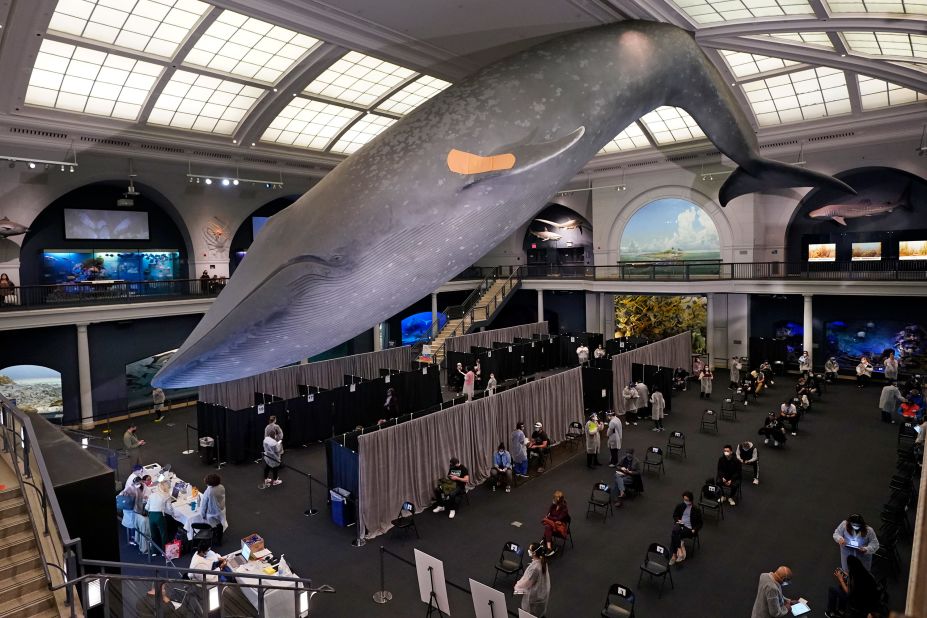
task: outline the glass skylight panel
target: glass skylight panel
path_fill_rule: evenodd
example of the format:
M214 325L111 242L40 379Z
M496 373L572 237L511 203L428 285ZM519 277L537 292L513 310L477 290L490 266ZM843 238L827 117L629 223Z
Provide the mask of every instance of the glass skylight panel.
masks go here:
M646 147L651 144L637 123L632 123L618 135L602 148L597 154L606 154Z
M673 0L675 5L698 24L708 24L732 20L771 17L777 17L787 15L812 15L814 11L807 0Z
M112 54L45 39L37 56L25 97L25 104L136 121L143 104L162 70L161 66Z
M293 99L271 124L262 136L260 140L286 145L290 145L319 150L324 150L333 138L337 135L362 112L336 105L298 97Z
M852 51L875 56L908 57L922 60L927 59L927 35L903 33L877 32L844 32L843 35Z
M200 66L235 75L268 83L274 83L310 49L318 43L317 39L265 22L227 10L222 13L197 42L184 60L185 64Z
M397 121L394 119L372 113L368 113L353 124L331 148L331 152L350 155Z
M245 116L265 91L258 88L199 74L177 70L157 100L147 121L152 124L226 135L231 135Z
M399 90L377 106L377 110L390 112L403 115L409 112L451 85L449 82L431 76L423 75L418 79Z
M927 95L904 87L871 77L859 75L858 79L861 103L864 110L869 110L914 103L927 100Z
M689 114L680 108L664 106L656 109L647 114L640 119L658 144L662 145L702 138L704 134L695 121Z
M721 50L721 53L730 67L736 77L743 77L780 69L797 64L798 63L792 61L760 55L726 50Z
M163 57L171 57L210 5L195 0L59 0L49 25L49 31L60 32L120 47L144 52Z
M831 13L866 13L927 15L927 0L827 0L827 4Z
M819 67L746 83L742 86L760 125L767 126L850 113L851 109L845 74L841 70Z
M830 49L834 48L833 44L826 32L802 32L800 33L782 33L755 35L756 38L779 40L807 44Z
M306 88L305 93L320 96L338 101L368 107L384 95L415 74L413 71L357 52L351 51L326 70Z

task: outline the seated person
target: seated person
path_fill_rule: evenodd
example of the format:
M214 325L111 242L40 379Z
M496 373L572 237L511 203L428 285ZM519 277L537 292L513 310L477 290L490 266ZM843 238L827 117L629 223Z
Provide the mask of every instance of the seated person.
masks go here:
M759 481L758 450L754 444L750 441L745 441L739 444L735 452L736 457L742 466L750 466L753 470L753 484L758 485Z
M797 430L800 419L800 414L798 409L794 403L785 400L780 406L779 420L789 425L791 429L791 435L793 436L797 435Z
M807 376L805 380L806 386L809 392L809 397L812 395L820 395L820 389L818 384L818 380L813 373L812 373Z
M767 387L774 386L774 373L771 365L768 360L764 360L759 367L759 371L763 374Z
M200 570L216 571L230 573L231 569L227 564L226 559L222 557L211 549L209 541L201 540L196 551L192 556L189 568ZM190 574L190 579L197 579L204 580L208 582L227 581L235 581L220 573L207 575L201 574Z
M779 420L775 412L769 412L763 426L758 432L758 434L764 436L764 444L769 444L772 439L774 447L786 443L786 434L784 426Z
M876 581L858 558L850 555L847 559L847 571L838 568L833 572L838 585L829 587L827 608L824 614L826 618L841 617L861 617L872 616L882 612L881 595Z
M687 390L688 372L684 369L680 367L675 370L673 376L673 390L679 391L683 391Z
M548 557L552 556L554 552L552 543L552 539L554 534L562 538L566 538L569 528L570 517L567 502L562 491L558 490L554 492L552 502L547 514L542 520L542 524L544 528L544 542L548 552Z
M753 391L754 396L761 394L766 387L766 378L763 372L758 370L754 370L750 375L751 375L754 386Z
M694 504L694 497L691 491L685 491L682 495L683 501L676 506L673 513L674 524L671 535L670 552L671 552L670 565L686 560L686 549L682 540L695 537L702 526L702 516L701 509Z
M620 499L625 497L627 489L631 489L639 493L643 493L643 487L640 461L635 457L633 448L628 448L622 458L617 465L614 476L613 487L613 492L617 505L621 505Z
M825 379L828 383L832 384L836 383L839 372L839 366L836 357L831 357L825 362L824 369L824 373Z
M512 456L505 448L504 443L500 443L493 458L493 466L490 472L491 487L492 491L496 491L496 488L501 482L505 484L505 492L510 493L513 482L513 473Z
M449 469L446 477L439 480L434 492L437 505L432 512L438 513L449 510L449 518L454 518L461 499L465 492L470 478L468 469L462 465L457 457L452 457L449 461Z
M738 493L741 481L742 471L742 466L739 460L735 458L733 448L729 443L723 446L722 455L719 459L717 465L717 481L722 489L722 501L726 500L732 506L736 505L735 497Z
M550 444L550 440L543 428L542 423L538 421L534 426L534 431L531 435L531 441L527 446L529 457L529 463L532 458L538 458L539 462L543 463L545 454ZM543 467L539 467L539 472L543 472Z

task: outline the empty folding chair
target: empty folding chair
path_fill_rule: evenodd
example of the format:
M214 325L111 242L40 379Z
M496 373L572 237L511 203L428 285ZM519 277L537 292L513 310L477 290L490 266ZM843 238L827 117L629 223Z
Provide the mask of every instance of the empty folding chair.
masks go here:
M913 422L907 421L900 424L897 439L897 443L900 447L904 443L909 443L913 445L917 437L918 433Z
M665 470L663 452L661 448L653 446L649 446L647 450L643 463L645 471L652 468L659 470L661 474L665 474Z
M610 492L610 488L608 484L603 482L598 482L593 485L592 491L587 504L587 517L590 512L598 513L597 508L602 508L604 516L603 523L607 520L609 513L613 513L612 501Z
M495 566L494 580L492 585L495 586L498 576L500 572L508 576L520 574L524 568L523 560L524 554L523 548L519 545L513 542L507 542L504 545L499 558Z
M391 522L395 529L400 530L410 529L414 531L417 538L420 538L415 521L415 507L411 502L407 501L402 504L398 517Z
M686 437L682 432L676 431L672 431L669 435L666 447L666 455L668 456L672 455L674 451L681 453L685 457L687 458L686 445Z
M196 548L201 541L206 541L212 544L214 536L213 530L209 523L199 522L197 523L192 523L191 526L194 532L192 540L193 547Z
M706 482L700 493L699 502L699 506L704 512L711 511L718 515L720 521L724 519L722 496L723 494L721 487L712 482Z
M721 410L721 420L737 421L737 405L733 398L726 398L722 401Z
M621 584L612 584L609 589L605 603L601 613L602 618L634 618L634 614L635 596L628 587Z
M640 588L640 581L645 573L649 575L651 581L656 577L661 578L661 583L658 598L662 597L662 593L667 576L668 577L674 589L674 584L671 571L669 565L669 549L662 545L657 543L651 543L645 555L644 560L640 566L640 574L638 584Z
M705 410L701 417L700 428L700 432L711 430L715 433L718 433L718 422L716 413L712 410Z
M569 424L568 432L565 434L565 438L572 451L579 444L584 437L582 424L578 421L574 421Z

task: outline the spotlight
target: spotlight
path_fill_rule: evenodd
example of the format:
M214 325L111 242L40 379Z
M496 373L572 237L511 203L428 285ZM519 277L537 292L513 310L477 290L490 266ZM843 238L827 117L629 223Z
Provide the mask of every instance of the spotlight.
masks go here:
M200 184L200 179L198 176L196 179L196 183L199 184Z
M270 184L269 183L265 183L265 188L269 189L270 188Z
M191 176L189 179L188 177L188 182L192 184L194 181L194 180Z
M44 166L45 171L50 169L50 165L46 163Z
M63 172L65 171L65 166L63 165L60 166L60 171Z
M232 183L234 186L238 186L239 185L239 181L237 178L233 180Z
M230 182L229 179L225 178L223 178L222 181L221 180L223 186L229 186Z
M72 173L76 172L75 171L75 170L74 166L70 166L70 170L68 170Z
M204 182L206 183L204 184L211 185L212 183L212 179L210 178L206 178Z
M28 165L29 169L35 169L36 165L34 162L29 162Z

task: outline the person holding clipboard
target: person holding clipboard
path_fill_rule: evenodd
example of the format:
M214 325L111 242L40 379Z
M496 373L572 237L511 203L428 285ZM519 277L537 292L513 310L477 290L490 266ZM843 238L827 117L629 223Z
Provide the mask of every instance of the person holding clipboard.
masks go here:
M880 545L875 532L865 521L861 515L853 514L839 524L833 534L833 538L840 548L841 556L841 567L844 572L848 572L847 557L854 556L859 559L867 571L871 570L873 556L878 550Z
M786 566L780 566L775 571L762 574L759 579L757 593L750 618L783 618L790 615L798 616L811 612L806 603L784 597L783 587L789 585L792 577L792 570Z

